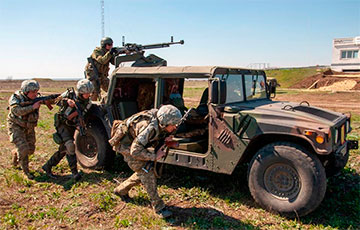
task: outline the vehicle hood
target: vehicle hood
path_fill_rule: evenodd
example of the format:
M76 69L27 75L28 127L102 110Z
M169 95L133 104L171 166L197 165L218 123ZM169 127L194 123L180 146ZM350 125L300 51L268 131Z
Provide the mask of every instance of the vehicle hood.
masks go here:
M308 105L308 103L303 103L301 104L292 102L282 101L260 100L255 100L257 101L246 102L246 106L243 104L234 105L240 107L240 114L247 114L256 119L258 124L270 124L284 127L293 128L300 127L323 131L343 120L346 120L346 115L328 110ZM274 127L270 128L274 130Z

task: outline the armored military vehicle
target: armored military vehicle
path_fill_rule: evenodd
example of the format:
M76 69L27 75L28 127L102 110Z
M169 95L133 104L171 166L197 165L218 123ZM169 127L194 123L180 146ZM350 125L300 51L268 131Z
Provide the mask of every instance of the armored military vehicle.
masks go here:
M166 67L163 60L153 56L140 63L143 67L118 67L112 72L106 104L93 106L86 138L82 137L78 134L76 139L77 155L81 165L90 168L97 168L113 162L113 153L108 143L111 127L114 120L126 118L144 109L158 108L163 104L172 103L183 110L190 109L181 104L185 80L200 79L208 81L208 87L204 92L182 130L179 130L180 135L176 137L180 144L177 148L171 149L163 163L227 174L232 174L237 164L248 163L248 185L254 200L264 208L288 216L303 216L316 209L323 199L326 189L326 178L340 171L347 162L350 149L358 148L358 142L345 139L351 130L350 117L343 114L311 106L307 102L297 103L282 101L273 101L271 97L275 87L267 84L265 71L259 70L213 66L200 66ZM146 63L161 63L160 66L146 67Z

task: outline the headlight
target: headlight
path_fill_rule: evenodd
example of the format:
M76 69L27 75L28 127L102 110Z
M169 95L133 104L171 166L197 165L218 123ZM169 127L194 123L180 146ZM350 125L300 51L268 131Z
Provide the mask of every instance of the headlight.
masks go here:
M346 123L346 133L349 133L350 131L350 120L347 120Z

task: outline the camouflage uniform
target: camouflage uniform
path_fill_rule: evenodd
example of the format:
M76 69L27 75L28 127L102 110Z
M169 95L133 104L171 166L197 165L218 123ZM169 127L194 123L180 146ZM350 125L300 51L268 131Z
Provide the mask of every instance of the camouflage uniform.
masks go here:
M21 106L23 102L31 101L31 99L26 96L23 92L29 92L23 90L24 84L30 83L32 84L36 84L38 91L39 87L37 82L33 80L27 80L22 83L22 91L17 91L10 97L9 102L9 112L7 118L8 135L9 135L10 142L14 144L16 149L12 150L13 158L13 165L16 167L19 161L22 169L29 178L33 176L30 174L28 166L29 162L29 155L33 154L35 150L35 141L36 143L35 129L39 116L39 109L34 109L33 105Z
M79 180L80 176L78 173L77 166L77 160L75 152L74 135L77 125L74 120L78 118L76 116L73 120L68 120L67 117L75 112L76 112L76 108L69 107L67 100L70 99L74 100L80 108L79 108L83 113L84 116L91 107L92 103L90 99L84 99L77 93L68 90L59 97L63 98L56 104L61 107L60 108L59 112L55 114L55 123L56 133L54 134L54 138L55 142L59 144L59 149L56 151L42 168L46 171L49 176L53 176L51 172L51 168L57 165L65 155L74 178ZM87 80L81 80L84 81L89 81Z
M157 192L157 184L155 175L152 168L147 174L142 169L148 161L155 161L156 154L147 150L147 147L156 144L159 139L160 131L156 115L157 109L153 110L143 111L132 116L126 120L124 122L128 128L128 136L127 140L123 140L121 144L119 143L114 144L114 150L121 153L131 169L135 172L134 174L115 189L115 192L120 195L127 195L129 191L132 187L141 183L149 195L152 206L156 212L165 207L164 203L159 196Z
M165 204L159 196L157 190L157 181L152 167L147 174L142 169L148 161L156 161L156 153L150 152L147 148L151 146L155 147L161 139L165 137L166 133L162 130L164 126L161 121L165 119L159 116L159 110L155 109L143 111L132 116L124 121L116 121L113 126L112 131L112 137L109 141L115 151L121 153L124 157L124 159L135 173L125 181L118 186L114 191L117 194L121 196L128 195L129 190L135 185L142 184L149 195L153 209L158 212L164 208ZM177 110L175 122L178 122L181 118L181 113L174 106L170 106Z
M98 47L96 47L93 52L91 56L91 57L94 61L94 63L99 75L99 81L100 85L97 83L94 68L91 63L87 63L86 67L85 68L86 78L90 80L93 84L95 87L95 89L93 93L92 100L98 100L96 99L100 97L100 87L106 92L108 91L109 84L108 73L110 69L109 67L109 63L114 64L114 55L112 54L104 48Z

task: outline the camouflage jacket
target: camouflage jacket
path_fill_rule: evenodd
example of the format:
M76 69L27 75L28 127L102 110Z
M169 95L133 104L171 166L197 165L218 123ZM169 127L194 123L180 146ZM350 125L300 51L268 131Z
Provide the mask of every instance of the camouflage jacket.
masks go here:
M32 128L36 127L38 119L39 119L39 109L34 109L32 105L21 106L21 103L32 100L29 98L20 91L17 91L10 97L9 102L9 112L7 118L8 122L16 124L24 128Z
M112 54L104 48L98 47L96 47L91 55L91 57L94 61L96 67L100 75L101 74L107 76L110 69L109 67L109 63L115 64L114 63L114 58ZM85 66L85 71L88 73L94 70L90 63L87 63L86 68Z
M69 120L67 119L69 115L70 115L76 111L76 107L70 107L68 104L67 100L70 99L74 100L78 104L83 115L84 115L88 112L92 105L92 102L90 98L85 100L85 99L80 98L73 90L68 90L66 91L60 95L60 99L57 103L57 104L60 108L58 112L55 115L55 124L56 128L60 123L64 123L71 126L76 126L76 122L73 120Z
M160 129L156 115L158 109L153 109L151 110L143 111L134 115L130 117L124 121L120 121L120 123L126 126L127 130L125 130L126 133L132 142L128 143L124 137L124 128L121 131L121 125L118 123L114 123L112 134L112 140L118 140L114 142L108 141L113 146L115 151L120 152L124 156L124 160L128 163L129 167L134 171L138 171L145 165L147 161L155 161L157 154L147 148L152 147L156 147L156 146L160 140L164 136ZM117 139L117 135L120 135L121 140Z

